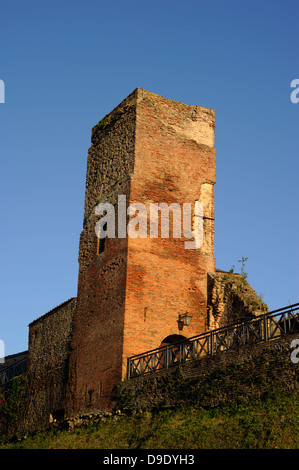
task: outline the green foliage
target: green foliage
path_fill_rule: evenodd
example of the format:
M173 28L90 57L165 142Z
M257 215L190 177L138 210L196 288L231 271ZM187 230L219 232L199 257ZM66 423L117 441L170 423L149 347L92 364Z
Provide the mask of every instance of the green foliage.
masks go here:
M97 127L100 128L107 127L105 126L111 125L117 121L123 114L125 112L125 108L121 107L120 107L115 110L115 111L108 114L101 120L98 122Z
M248 274L245 270L245 263L247 262L248 258L249 257L242 257L242 259L237 261L240 263L241 263L241 274L244 282L245 280L246 282L248 275Z
M124 449L193 449L214 448L259 449L274 448L299 449L299 388L288 391L281 390L277 377L290 363L288 354L283 354L278 347L271 349L271 354L265 350L258 356L248 357L246 361L221 367L201 378L195 377L189 378L185 376L185 368L181 366L177 367L169 374L155 376L154 382L146 380L136 381L131 391L120 385L116 390L117 406L122 412L109 415L89 423L78 425L72 430L54 427L47 431L38 433L17 443L3 445L2 448L36 448L45 449L54 448L77 449L81 448ZM161 397L159 407L149 409L134 409L137 399L144 395L150 398L152 393ZM20 390L16 380L12 389L10 406L12 419L20 403Z
M10 382L10 387L4 395L4 404L1 410L1 419L4 429L8 430L12 430L17 423L20 418L20 414L22 410L23 402L22 397L22 393L24 389L25 383L25 379L23 375L21 375L13 378Z
M289 392L272 392L262 397L251 401L228 406L222 406L209 409L183 405L172 409L162 409L121 416L110 416L107 420L76 428L72 431L54 428L46 432L37 433L18 443L2 445L2 448L69 449L139 449L222 449L226 448L239 449L299 449L299 390Z
M133 398L129 390L126 389L122 387L122 383L119 383L117 387L116 388L115 397L117 401L118 405L118 408L124 409L128 407L129 407L132 402Z

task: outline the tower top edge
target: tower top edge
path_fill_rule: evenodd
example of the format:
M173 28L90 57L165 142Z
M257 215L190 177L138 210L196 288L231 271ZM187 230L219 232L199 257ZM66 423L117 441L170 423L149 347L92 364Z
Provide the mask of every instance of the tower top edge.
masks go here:
M138 87L132 92L137 94L137 99L142 99L146 97L150 99L164 101L170 104L177 105L181 105L185 107L188 107L202 110L203 111L207 110L206 111L214 115L215 115L215 110L210 108L199 105L189 104L181 102L183 101L175 100L170 98L166 98L163 96L156 93L151 92L143 88L139 87Z
M102 122L109 117L121 109L125 107L132 106L136 106L145 99L150 100L148 101L159 103L162 105L166 105L171 107L175 107L193 110L197 112L208 114L213 118L215 118L215 110L203 106L197 105L193 105L187 104L177 100L166 98L161 95L149 91L145 89L137 86L134 90L115 107L104 116L94 127L95 128Z

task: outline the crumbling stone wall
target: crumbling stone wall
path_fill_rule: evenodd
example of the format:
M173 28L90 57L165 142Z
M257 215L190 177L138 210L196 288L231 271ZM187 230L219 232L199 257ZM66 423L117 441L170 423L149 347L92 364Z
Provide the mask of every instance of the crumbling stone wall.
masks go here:
M262 299L242 276L241 274L225 272L217 269L216 272L208 273L208 301L207 324L207 331L226 326L240 320L248 320L267 312L268 308Z

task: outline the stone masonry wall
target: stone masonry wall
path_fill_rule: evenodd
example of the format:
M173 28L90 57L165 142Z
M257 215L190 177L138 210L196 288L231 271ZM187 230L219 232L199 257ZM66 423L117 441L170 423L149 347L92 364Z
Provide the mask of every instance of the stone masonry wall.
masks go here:
M248 402L257 397L264 397L276 390L286 391L299 388L299 363L291 362L291 341L299 337L298 333L291 335L286 335L278 339L265 343L258 343L254 345L240 347L236 350L225 351L212 356L193 361L171 369L125 381L120 385L119 392L120 399L118 406L122 409L129 411L177 406L190 403L196 406L208 408L225 404Z
M55 415L63 415L65 406L66 383L68 376L68 366L70 350L70 342L72 327L73 315L76 303L76 298L72 298L62 304L38 319L32 322L29 326L29 350L27 376L26 406L25 413L26 429L31 430L43 429Z
M216 152L214 144L215 112L211 109L181 103L138 89L137 100L135 158L134 171L131 182L131 201L143 203L150 215L150 204L178 204L181 211L183 202L191 204L193 223L195 202L203 202L203 246L198 249L186 249L184 232L180 238L173 238L172 213L170 217L170 224L169 238L163 238L160 231L157 238L149 237L150 223L148 222L148 238L129 238L128 245L127 286L124 337L123 366L122 376L126 375L126 360L129 356L158 347L167 338L174 335L186 337L205 332L207 309L207 272L215 270L214 249L214 186L216 179ZM192 316L191 324L180 331L178 327L179 314L187 313Z
M241 274L225 272L217 269L214 273L208 273L208 303L207 326L207 330L210 330L226 326L240 320L251 319L268 311L268 308L262 299L242 276Z
M99 203L108 203L115 206L116 234L118 229L118 195L125 195L129 202L130 196L130 181L134 165L135 126L136 112L136 100L134 92L103 119L92 129L91 146L88 153L85 200L84 224L80 239L79 254L79 269L77 303L74 319L74 326L72 338L72 351L70 363L70 372L67 395L68 399L68 413L78 410L89 410L108 407L112 388L121 378L127 263L127 238L106 238L104 251L100 250L99 239L96 234L96 225L103 219L95 210Z

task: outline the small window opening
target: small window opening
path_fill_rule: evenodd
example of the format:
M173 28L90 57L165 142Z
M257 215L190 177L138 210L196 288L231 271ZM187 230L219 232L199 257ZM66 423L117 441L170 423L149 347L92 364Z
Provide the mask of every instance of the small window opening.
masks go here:
M100 236L98 247L98 253L100 254L104 252L105 248L105 244L106 236L105 238L101 238ZM101 228L101 233L107 230L107 222L105 222Z

